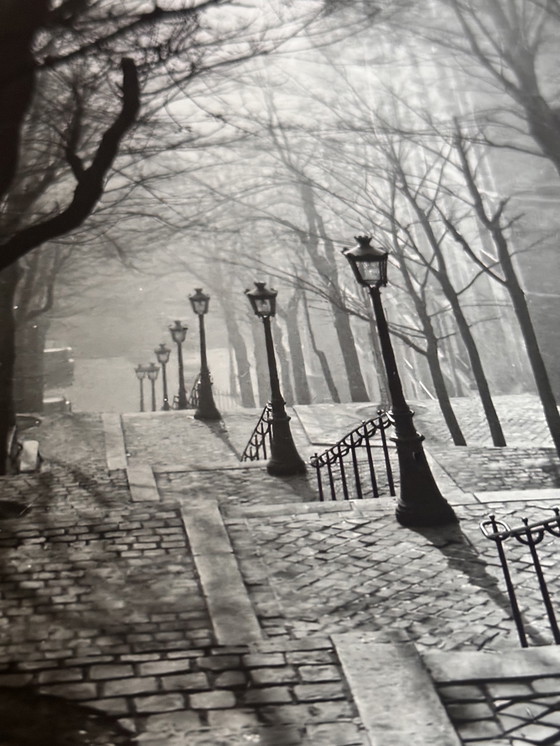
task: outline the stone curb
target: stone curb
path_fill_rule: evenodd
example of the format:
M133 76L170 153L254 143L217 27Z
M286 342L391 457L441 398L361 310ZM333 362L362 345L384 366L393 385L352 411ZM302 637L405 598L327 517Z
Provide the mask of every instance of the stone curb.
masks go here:
M262 639L262 633L238 567L236 559L216 501L212 501L204 506L181 510L183 521L207 605L211 621L218 644L223 645L244 644Z
M355 632L332 635L332 639L363 724L373 746L461 746L461 742L436 691L434 684L414 645L409 642L392 643L380 642L376 634Z
M478 491L474 493L475 498L481 503L505 502L520 501L543 501L548 500L560 503L560 489L556 488L548 488L536 489L517 490L489 491Z
M109 471L122 470L127 468L127 460L121 418L119 414L103 413L102 419L105 441L107 467Z
M127 476L132 502L139 502L146 501L153 502L159 502L160 498L152 469L149 465L141 462L135 459L130 459L127 469Z
M508 650L507 655L494 653L473 651L433 652L424 653L422 657L433 678L439 684L455 682L463 682L485 680L498 680L527 678L537 676L560 676L560 648L553 646L538 648Z

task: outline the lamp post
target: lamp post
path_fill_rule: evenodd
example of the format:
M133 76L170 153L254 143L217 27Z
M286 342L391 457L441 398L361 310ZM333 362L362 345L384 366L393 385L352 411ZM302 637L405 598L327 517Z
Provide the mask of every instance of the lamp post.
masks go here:
M159 366L155 365L152 361L146 369L147 376L150 381L151 385L151 396L152 412L156 412L156 402L155 383L158 376L159 370Z
M182 345L185 339L188 328L187 326L182 324L179 320L176 320L173 325L169 325L169 329L173 340L177 345L178 359L178 374L179 378L178 401L178 409L182 410L187 409L188 405L184 379L183 357L182 352Z
M344 249L343 253L350 265L359 284L368 288L371 298L378 331L382 355L387 375L395 432L394 440L398 455L400 474L400 495L396 511L397 520L401 525L410 527L435 526L458 522L455 513L440 492L429 466L422 444L424 437L416 431L413 421L413 413L405 399L381 298L380 287L387 285L387 270L388 254L372 247L368 236L357 236L358 245L351 249Z
M144 406L144 397L143 382L147 374L147 367L143 365L139 364L135 369L136 376L139 381L140 391L140 411L143 412L145 411Z
M158 361L160 363L162 371L163 393L163 402L162 411L170 411L167 383L166 366L169 360L171 351L164 343L160 343L159 347L154 350Z
M272 426L271 451L271 457L267 465L267 471L273 476L286 476L306 473L306 466L296 449L291 432L289 422L291 418L286 413L285 402L281 394L270 322L270 318L275 315L277 290L267 289L264 282L255 282L255 289L245 291L255 315L262 319L265 333L266 347L271 389Z
M212 384L209 370L207 362L204 317L208 311L210 296L202 292L202 288L196 288L194 294L189 296L192 307L199 320L200 350L201 363L200 374L200 381L198 391L198 405L194 415L195 419L208 420L221 420L221 415L214 402L212 390Z

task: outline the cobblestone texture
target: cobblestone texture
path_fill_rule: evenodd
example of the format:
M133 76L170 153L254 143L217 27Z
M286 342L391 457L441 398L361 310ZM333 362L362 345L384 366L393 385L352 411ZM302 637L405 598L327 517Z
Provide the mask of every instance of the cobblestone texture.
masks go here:
M99 507L91 505L89 518L83 514L33 511L32 518L2 522L0 533L0 562L3 569L0 585L1 630L0 665L24 667L37 660L63 661L64 667L80 665L83 660L107 662L118 656L156 650L162 652L208 644L212 641L210 622L201 596L178 509L163 509L157 505L100 512Z
M236 468L192 471L177 473L162 473L157 475L157 485L164 502L179 502L187 506L207 501L210 494L222 506L234 505L247 506L310 501L317 501L318 495L314 481L314 476L311 472L307 476L279 479L268 475L264 466L244 468L240 466Z
M400 528L395 522L392 505L382 500L379 508L357 506L357 512L296 515L258 515L226 519L228 530L250 595L262 625L269 635L290 638L311 634L341 632L352 629L377 630L388 629L403 630L421 649L500 649L518 645L494 543L483 538L477 524L488 515L488 507L478 505L458 508L463 528L414 531ZM541 644L553 641L540 604L538 588L533 574L526 571L527 560L519 552L513 558L514 572L521 573L520 596L531 623L529 632L533 641ZM519 523L521 515L542 517L544 508L520 503L499 514ZM550 568L555 549L551 542L543 563ZM551 588L556 591L557 579L551 576Z
M431 452L438 462L449 474L460 488L470 491L486 491L537 489L560 487L560 460L553 448L503 448L497 449L469 447L450 450L432 449Z
M185 412L168 412L155 417L128 414L122 416L127 454L153 466L157 470L161 471L164 465L186 463L192 468L196 468L196 464L207 465L225 464L238 465L241 452L231 442L227 431L221 423L207 423L194 419L193 415Z
M273 479L262 465L245 468L238 463L250 419L224 429L195 421L189 413L123 416L128 454L155 469L162 502L131 503L124 472L106 475L100 418L96 415L55 421L52 441L45 428L41 448L48 457L44 473L0 480L3 497L25 506L20 519L0 521L0 631L0 689L58 698L107 714L136 735L137 746L208 746L262 743L273 746L369 746L329 635L354 629L400 631L424 650L510 650L518 647L495 545L481 535L477 524L492 511L512 525L546 516L546 501L458 506L461 526L439 531L402 529L394 520L395 499L386 498L341 506L319 503L305 479ZM210 498L219 501L243 578L266 638L258 644L217 647L178 508L201 507ZM465 743L551 742L557 704L550 678L522 682L516 691L504 692L493 682L479 682L469 690L440 692ZM548 458L541 426L527 426L523 449L483 449L480 422L471 416L475 449L437 450L439 426L427 407L417 418L425 435L434 436L438 460L461 485L484 485L484 489L517 489L532 469L536 452ZM532 645L551 641L534 577L520 547L508 547ZM544 567L555 595L560 591L555 569L558 551L552 540L542 547ZM325 414L313 419L323 425L323 441L331 442L338 423L332 408L325 427ZM534 400L520 401L508 429L534 409ZM301 422L293 419L296 440L301 444ZM367 416L358 406L343 417ZM61 434L67 425L72 448Z

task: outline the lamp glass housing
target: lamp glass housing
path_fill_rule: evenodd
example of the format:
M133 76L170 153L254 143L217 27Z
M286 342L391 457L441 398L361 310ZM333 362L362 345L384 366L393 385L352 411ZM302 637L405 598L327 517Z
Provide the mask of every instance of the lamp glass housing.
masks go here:
M387 285L387 273L388 253L375 248L370 245L371 237L363 236L355 237L359 244L351 249L346 249L343 251L344 255L349 262L356 278L359 284L369 287L378 287Z
M171 351L164 343L160 343L159 347L154 350L155 354L159 363L165 365L169 360Z
M156 364L152 362L147 368L146 371L147 375L150 380L154 381L157 379L159 371L159 366L155 365Z
M190 301L194 312L198 315L205 315L208 311L210 296L204 293L201 288L196 288L194 294L189 296Z
M173 325L170 325L169 328L173 341L179 344L185 341L188 328L187 326L182 324L180 320L176 320Z
M246 290L245 293L248 297L255 315L261 318L267 318L275 315L276 309L276 301L277 291L271 288L266 288L265 282L255 282L255 289L251 290Z
M139 364L135 369L136 377L137 375L138 380L141 380L145 378L147 373L147 369L146 366Z

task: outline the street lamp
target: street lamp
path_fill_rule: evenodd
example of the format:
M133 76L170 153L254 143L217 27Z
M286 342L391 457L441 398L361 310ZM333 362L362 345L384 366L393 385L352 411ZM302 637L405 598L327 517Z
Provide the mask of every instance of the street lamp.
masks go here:
M194 294L189 296L193 310L199 319L200 349L201 362L200 375L200 381L198 391L198 405L194 417L203 420L221 420L221 415L214 402L212 390L212 384L207 362L204 317L208 311L210 296L202 292L202 288L196 288Z
M156 411L156 404L155 383L158 376L159 370L159 366L155 365L152 361L146 369L147 376L150 381L151 385L151 394L152 412Z
M377 325L383 360L386 369L395 430L394 440L398 455L400 474L400 495L396 511L397 520L401 525L411 527L434 526L457 522L457 517L440 492L429 466L422 444L424 437L414 428L413 413L405 399L380 294L380 287L387 285L387 272L388 254L370 246L371 236L356 236L358 245L351 249L344 249L343 253L350 265L359 284L368 288L371 298Z
M163 402L162 411L169 411L170 407L168 397L167 381L166 366L169 360L171 351L164 343L160 343L159 347L154 350L158 361L160 363L162 371L163 391Z
M143 382L147 374L147 367L143 365L139 364L135 369L136 376L139 381L140 389L140 411L144 413L144 397Z
M172 326L171 324L169 328L173 341L177 344L178 360L179 389L178 392L178 409L182 410L187 409L188 405L184 379L183 357L182 352L182 345L185 340L188 327L184 325L177 319Z
M306 466L296 449L291 432L289 422L291 418L286 413L285 402L281 394L273 342L270 322L270 318L275 315L277 290L267 289L264 282L255 282L255 289L245 291L255 315L262 319L265 333L266 347L271 389L272 428L271 447L271 457L267 465L267 470L269 474L277 476L286 476L305 473Z

